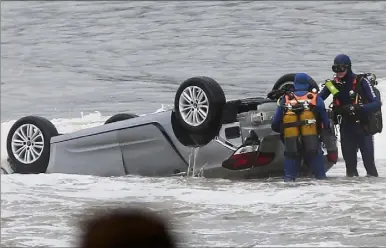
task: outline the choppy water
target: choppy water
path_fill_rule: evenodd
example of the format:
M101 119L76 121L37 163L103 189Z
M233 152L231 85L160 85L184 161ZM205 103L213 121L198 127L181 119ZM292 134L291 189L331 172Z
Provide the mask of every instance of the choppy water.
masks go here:
M386 94L386 59L385 2L203 2L134 2L1 2L1 163L6 166L5 141L8 130L16 119L31 113L44 116L53 121L61 133L102 124L111 114L130 111L141 114L154 111L164 104L171 104L178 84L188 77L202 75L213 77L221 84L228 98L266 94L277 78L287 72L306 71L319 82L331 76L330 66L335 55L344 51L352 57L355 71L374 71L380 79L380 90ZM384 153L386 134L376 135L376 157L381 178L344 179L344 164L339 164L328 173L332 180L327 182L303 181L290 185L277 181L250 181L238 182L185 178L100 178L87 176L53 175L1 175L1 245L6 246L69 246L76 241L77 222L84 208L143 202L154 209L172 214L186 243L190 245L221 246L265 246L269 245L318 246L380 246L386 244L386 157ZM360 174L365 175L361 161Z

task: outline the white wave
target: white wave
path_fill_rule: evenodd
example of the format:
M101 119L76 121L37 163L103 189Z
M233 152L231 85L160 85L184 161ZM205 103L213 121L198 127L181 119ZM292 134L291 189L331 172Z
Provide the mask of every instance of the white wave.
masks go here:
M280 182L232 182L228 180L212 180L185 178L154 178L134 177L106 178L87 176L55 174L29 175L19 175L15 174L2 178L1 182L2 194L2 235L8 238L17 236L19 231L24 230L24 236L17 241L21 244L28 245L72 246L76 232L77 220L88 208L143 204L151 209L160 210L184 223L184 228L177 231L184 236L189 236L192 243L206 245L219 245L220 240L235 243L247 242L249 247L258 237L258 245L265 246L279 236L285 239L296 239L292 246L338 246L343 245L334 239L338 236L356 237L363 236L381 235L385 228L384 215L379 215L386 202L384 191L385 183L381 178L361 178L353 180L338 178L323 182L311 181L303 181L290 185ZM247 240L232 240L231 236L238 233L241 237L245 235ZM316 239L308 240L309 235L314 235ZM51 243L55 237L59 240L56 244ZM348 230L347 222L354 221ZM30 213L26 215L26 207ZM42 238L36 238L38 233Z

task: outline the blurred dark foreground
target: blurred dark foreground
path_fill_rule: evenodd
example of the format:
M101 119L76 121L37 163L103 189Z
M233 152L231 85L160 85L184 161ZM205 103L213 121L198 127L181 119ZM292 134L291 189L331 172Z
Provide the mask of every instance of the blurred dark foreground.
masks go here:
M82 223L81 228L83 232L80 237L80 248L93 248L97 247L101 248L116 247L147 247L170 248L178 248L176 236L172 234L172 227L167 218L144 208L134 207L116 208L105 211L98 210L98 212L89 217L86 217Z

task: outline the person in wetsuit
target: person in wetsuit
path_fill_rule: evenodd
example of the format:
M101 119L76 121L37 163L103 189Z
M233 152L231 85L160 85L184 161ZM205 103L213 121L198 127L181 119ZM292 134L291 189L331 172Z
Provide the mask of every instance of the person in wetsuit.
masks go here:
M284 167L284 181L295 181L298 175L302 160L311 167L314 174L317 179L326 179L326 172L324 164L324 157L321 142L318 136L318 133L315 133L315 139L313 143L314 148L312 149L316 152L309 153L302 148L298 141L298 137L293 137L294 143L288 143L285 141L287 137L283 134L286 123L283 121L288 111L286 107L291 101L291 99L287 97L283 97L280 102L272 121L271 127L273 131L280 133L286 146L284 156L285 156ZM312 86L310 83L310 77L305 73L297 73L294 82L294 89L293 96L295 101L304 100L309 100L313 108L313 119L317 120L316 126L322 125L324 128L329 129L330 125L324 102L317 94L312 92ZM300 148L294 153L290 152L294 147L299 145Z
M380 108L381 106L381 99L378 99L371 84L368 79L364 78L358 82L357 76L352 70L351 58L344 54L340 54L335 57L332 69L336 76L334 80L335 87L340 91L333 97L334 109L340 120L341 147L346 166L346 175L349 177L358 176L357 165L357 152L359 147L361 152L364 165L367 172L367 176L372 176L377 177L378 173L374 159L374 144L373 135L367 134L364 130L360 120L365 115ZM326 86L318 95L324 100L332 93ZM362 96L366 99L365 104L358 104L357 87L361 87Z

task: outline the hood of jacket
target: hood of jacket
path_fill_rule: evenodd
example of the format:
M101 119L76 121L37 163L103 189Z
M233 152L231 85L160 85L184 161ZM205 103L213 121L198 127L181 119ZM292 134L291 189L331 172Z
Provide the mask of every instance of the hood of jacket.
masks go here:
M310 77L308 74L304 73L297 73L294 80L294 87L295 91L309 91L311 90Z
M352 72L351 63L351 59L345 54L338 54L334 59L334 64L348 65L348 68L346 75L342 78L344 81L350 81L354 78L355 74Z

